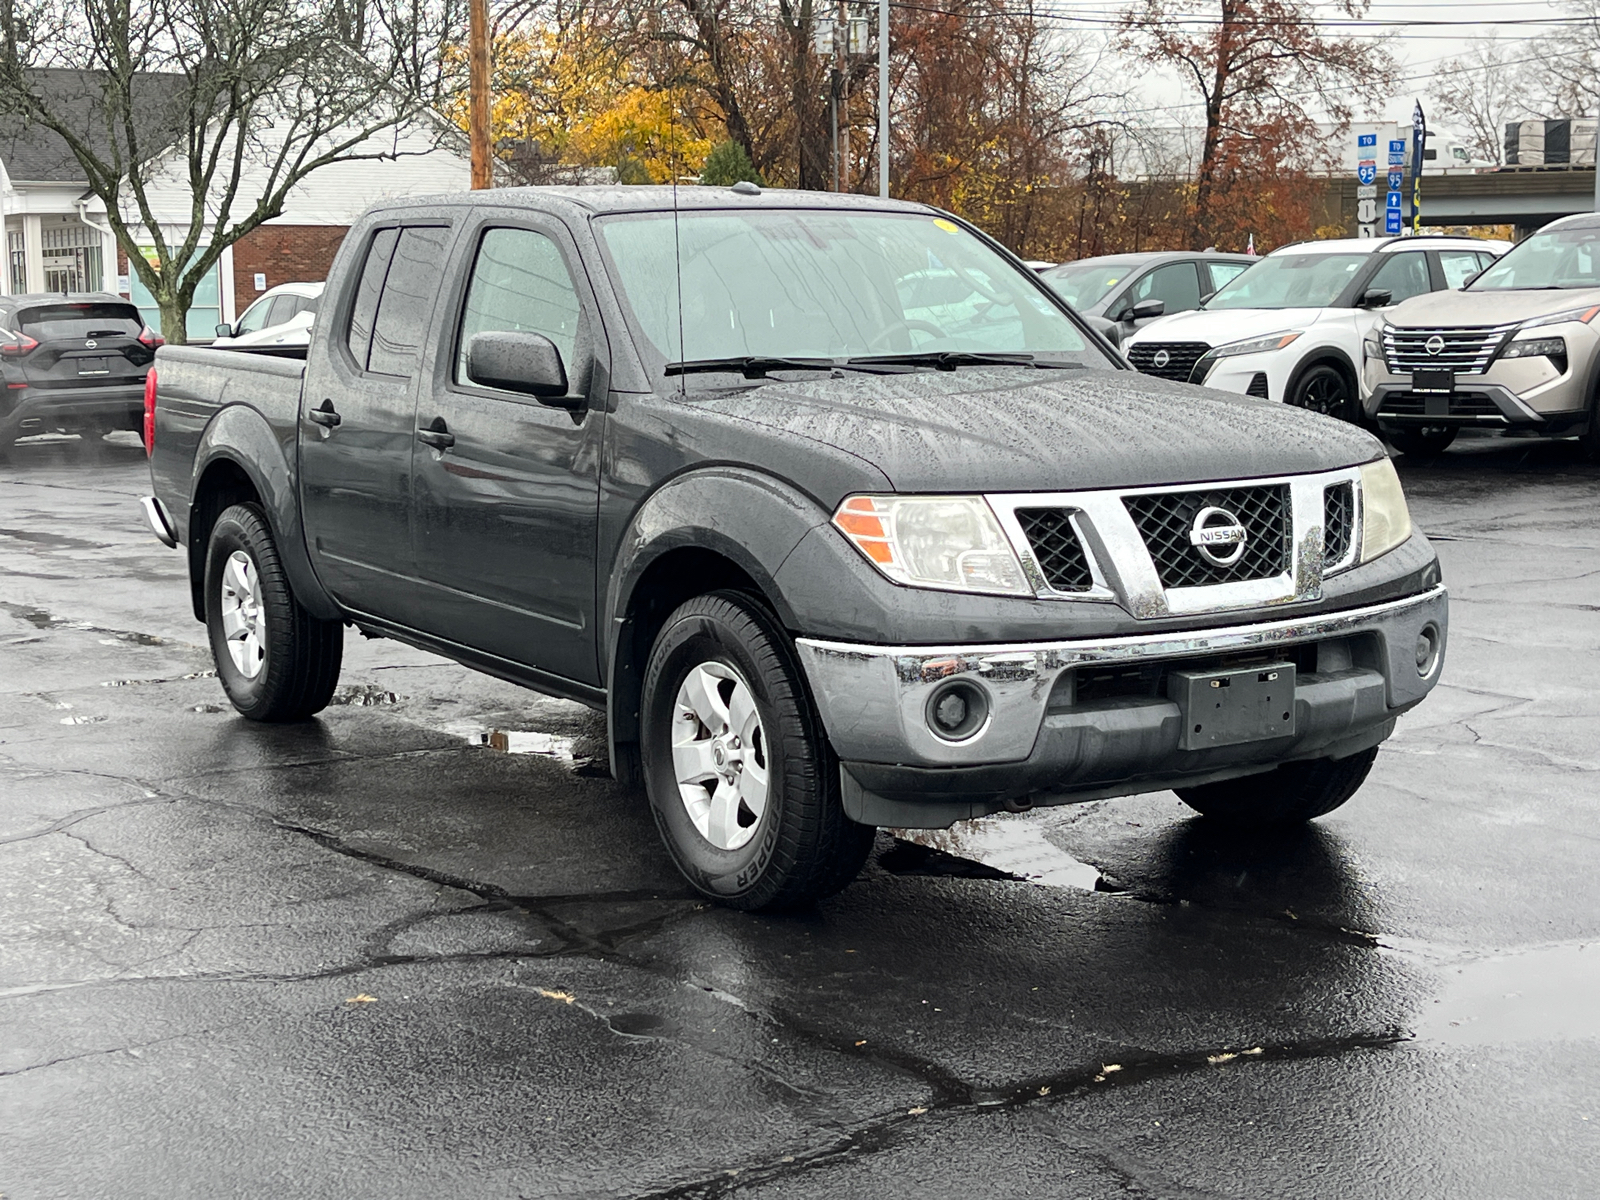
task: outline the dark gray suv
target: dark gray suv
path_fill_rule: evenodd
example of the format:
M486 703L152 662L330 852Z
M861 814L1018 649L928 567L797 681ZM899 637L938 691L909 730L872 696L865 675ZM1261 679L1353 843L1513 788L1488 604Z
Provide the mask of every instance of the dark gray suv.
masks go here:
M1214 252L1158 252L1102 256L1066 263L1041 273L1041 277L1074 308L1086 316L1102 318L1111 324L1108 330L1096 324L1116 345L1160 316L1197 309L1203 300L1259 260L1255 257Z

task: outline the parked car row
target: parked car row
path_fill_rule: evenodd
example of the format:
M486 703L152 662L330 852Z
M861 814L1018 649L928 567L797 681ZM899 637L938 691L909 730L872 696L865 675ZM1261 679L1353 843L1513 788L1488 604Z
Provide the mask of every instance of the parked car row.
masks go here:
M1600 454L1600 336L1592 326L1600 306L1600 214L1581 214L1554 222L1520 245L1478 238L1438 236L1294 243L1256 260L1217 255L1119 255L1066 264L1043 273L1046 280L1123 351L1135 369L1160 377L1282 402L1377 429L1402 453L1437 453L1465 429L1577 435ZM1233 271L1210 295L1195 295L1191 271L1205 278Z

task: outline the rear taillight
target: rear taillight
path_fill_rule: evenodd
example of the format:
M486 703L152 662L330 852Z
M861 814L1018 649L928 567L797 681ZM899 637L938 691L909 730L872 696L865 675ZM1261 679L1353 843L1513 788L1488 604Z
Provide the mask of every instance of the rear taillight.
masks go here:
M39 343L36 339L24 334L18 333L13 334L7 333L4 341L0 343L0 355L7 357L22 357L38 347Z
M165 340L146 325L136 339L142 344L152 349L163 345Z
M145 381L144 394L143 440L148 456L153 453L153 446L155 431L155 415L157 380L157 374L153 366L147 373Z

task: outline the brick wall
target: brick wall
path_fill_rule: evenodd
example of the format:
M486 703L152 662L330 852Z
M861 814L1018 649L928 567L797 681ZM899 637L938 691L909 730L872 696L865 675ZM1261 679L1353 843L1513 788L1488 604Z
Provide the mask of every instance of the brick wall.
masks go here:
M312 282L325 280L335 254L349 227L268 224L259 227L233 246L235 318L261 294L255 288L255 274L264 274L267 288L290 282Z

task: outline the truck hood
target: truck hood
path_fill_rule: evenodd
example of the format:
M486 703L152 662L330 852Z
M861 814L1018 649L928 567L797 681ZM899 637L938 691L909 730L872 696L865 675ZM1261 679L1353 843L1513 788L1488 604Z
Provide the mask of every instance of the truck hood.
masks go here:
M1328 310L1315 308L1299 309L1233 309L1212 311L1194 310L1158 319L1128 339L1125 346L1146 342L1201 342L1214 346L1291 330L1304 330L1317 321Z
M1279 404L1170 382L1130 371L967 368L957 371L881 376L859 375L799 382L774 382L734 394L717 394L688 400L699 411L831 446L875 465L900 492L989 492L1074 490L1197 482L1330 470L1369 461L1383 453L1376 439L1354 426ZM781 472L782 452L775 449L770 461Z
M1388 324L1410 328L1439 328L1501 325L1600 304L1600 288L1544 290L1443 291L1411 298L1385 312Z

